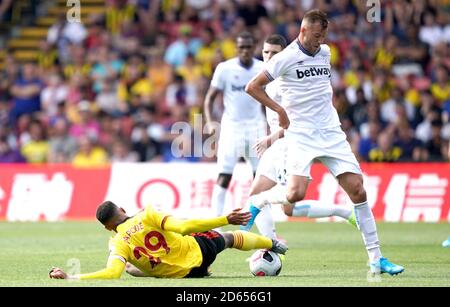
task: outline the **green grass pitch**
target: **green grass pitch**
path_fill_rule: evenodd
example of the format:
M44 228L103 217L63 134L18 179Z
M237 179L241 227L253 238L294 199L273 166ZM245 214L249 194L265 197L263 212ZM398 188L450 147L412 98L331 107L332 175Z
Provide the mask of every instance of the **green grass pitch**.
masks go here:
M79 259L82 273L104 268L108 251L107 244L110 233L103 229L100 224L93 222L35 223L12 223L0 222L0 286L178 286L193 287L216 286L231 286L235 287L258 286L290 287L295 286L450 286L450 249L441 247L441 242L450 235L449 223L432 224L424 223L402 224L378 223L378 229L384 255L394 262L405 266L405 273L393 277L383 274L380 282L367 282L367 257L359 231L344 223L308 223L294 222L277 224L278 233L287 240L290 248L286 256L281 273L278 277L252 277L245 259L253 253L233 250L226 250L220 254L213 265L213 275L209 278L189 280L142 278L134 278L125 273L120 280L108 281L100 280L79 282L48 279L48 272L53 265L67 270L69 258ZM225 229L237 229L237 227L229 227Z

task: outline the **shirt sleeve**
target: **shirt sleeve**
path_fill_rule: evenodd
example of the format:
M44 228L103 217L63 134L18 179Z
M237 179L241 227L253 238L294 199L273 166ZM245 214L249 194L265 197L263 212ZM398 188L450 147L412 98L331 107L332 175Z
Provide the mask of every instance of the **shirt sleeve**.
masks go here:
M216 68L213 75L211 82L211 86L222 91L225 89L224 71L224 67L223 63L220 63Z
M147 223L162 230L176 232L182 234L190 234L190 233L207 231L215 228L223 226L228 225L228 219L224 216L208 219L193 219L187 220L176 218L164 213L155 211L154 207L150 205L146 207L144 216L143 220Z
M120 278L124 270L129 257L129 249L128 245L123 242L119 241L114 237L110 239L109 246L109 255L106 268L92 273L81 274L77 276L80 280L89 279L116 279Z
M288 61L286 60L286 56L289 54L283 51L273 56L266 64L263 71L269 80L272 81L276 79L286 73L288 65Z
M108 259L108 263L106 268L102 270L96 272L78 275L79 279L83 280L88 279L117 279L121 277L123 271L124 271L126 263L119 259L111 256Z
M228 225L228 221L225 215L220 217L205 219L197 219L185 220L179 219L172 217L167 216L164 221L162 228L163 230L176 232L184 235L197 232L202 232L227 225Z

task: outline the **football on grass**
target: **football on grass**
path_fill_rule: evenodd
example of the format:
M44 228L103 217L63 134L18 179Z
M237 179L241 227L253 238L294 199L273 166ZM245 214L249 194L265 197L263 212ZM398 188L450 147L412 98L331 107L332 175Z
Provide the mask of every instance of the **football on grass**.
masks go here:
M264 249L262 249L255 252L251 257L249 263L251 273L255 276L277 276L280 272L282 267L282 263L280 257L277 253Z

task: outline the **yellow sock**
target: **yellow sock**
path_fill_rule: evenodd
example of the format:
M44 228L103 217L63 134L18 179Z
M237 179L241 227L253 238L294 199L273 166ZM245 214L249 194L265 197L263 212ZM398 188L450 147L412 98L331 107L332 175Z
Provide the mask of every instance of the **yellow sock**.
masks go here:
M232 247L240 250L247 251L255 249L272 249L272 240L266 237L249 232L243 231L234 231L230 233L232 233L234 240L233 246Z

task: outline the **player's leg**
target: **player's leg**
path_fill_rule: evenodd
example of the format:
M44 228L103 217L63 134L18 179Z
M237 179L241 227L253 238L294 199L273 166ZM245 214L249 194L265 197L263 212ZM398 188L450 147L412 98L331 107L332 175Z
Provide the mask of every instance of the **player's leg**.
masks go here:
M217 163L219 174L217 181L213 189L212 196L212 207L216 209L216 216L222 216L225 204L226 193L232 178L233 171L238 159L236 155L236 146L235 141L229 127L222 126L222 128L218 144Z
M252 183L249 198L265 191L269 190L276 185L277 177L277 173L274 161L276 160L276 155L280 153L277 146L279 141L277 141L265 151L259 162L256 174L255 179ZM274 239L276 239L275 226L270 206L264 206L261 210L260 214L255 219L256 225L260 233L264 236ZM248 210L251 202L247 202L247 208ZM246 230L245 225L240 228Z
M261 209L260 213L255 219L255 223L257 227L259 232L264 236L274 239L276 238L275 226L270 206L266 206ZM252 185L250 193L250 197L270 189L277 184L275 182L263 175L257 175Z
M357 226L360 230L368 253L372 273L386 272L392 275L403 272L404 268L391 263L386 259L382 257L378 235L374 217L370 207L367 201L367 197L363 182L362 172L358 162L352 151L349 143L347 142L345 133L339 128L321 131L321 142L326 150L325 157L320 159L337 179L340 185L348 195L354 205L353 212Z
M257 249L268 249L280 254L285 254L288 249L286 245L279 241L275 239L271 239L251 232L242 231L238 230L224 233L222 235L225 241L225 248L234 248L239 250L246 251Z
M390 263L387 259L382 256L375 220L371 209L368 203L365 189L363 185L363 178L361 174L347 172L337 176L338 181L341 186L348 195L354 204L354 213L357 227L360 229L368 254L372 273L387 273L394 275L403 272L404 268L401 266Z
M282 207L286 215L296 217L321 218L336 216L343 218L356 227L356 223L352 216L352 208L347 206L337 206L333 204L327 205L320 201L314 200L304 200L291 205L286 205Z
M212 205L216 210L216 215L220 217L223 213L225 202L226 192L228 188L232 178L232 174L222 173L221 172L218 176L216 183L213 189L212 196Z

